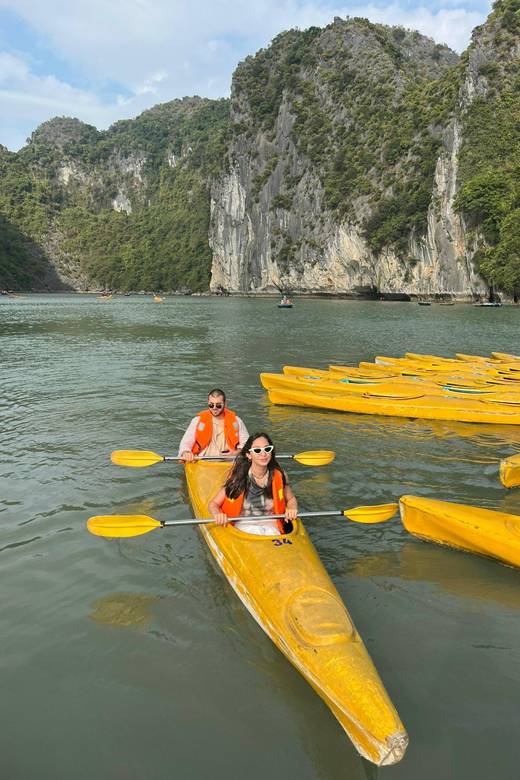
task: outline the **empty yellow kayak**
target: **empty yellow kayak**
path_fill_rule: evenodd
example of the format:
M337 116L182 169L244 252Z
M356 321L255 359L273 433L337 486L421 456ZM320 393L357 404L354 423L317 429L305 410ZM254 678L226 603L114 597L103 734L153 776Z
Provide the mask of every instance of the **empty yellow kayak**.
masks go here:
M275 404L321 408L345 412L400 417L410 417L426 419L453 420L460 422L472 422L520 425L520 409L518 405L509 403L499 404L491 404L484 400L466 399L424 395L407 399L403 398L379 397L374 393L343 395L305 390L273 389L268 390L270 401Z
M512 566L520 567L520 516L453 503L410 496L403 496L400 500L400 511L403 524L410 533L426 541L466 551L495 559Z
M400 760L404 754L408 740L405 730L389 698L365 647L337 591L324 568L301 522L297 520L291 533L284 536L256 536L244 533L231 526L225 528L211 523L200 526L205 539L218 564L243 603L274 643L303 675L328 705L362 755L377 765L390 765ZM221 486L229 469L228 464L198 462L186 464L186 475L191 501L197 517L208 517L207 504Z
M502 484L507 488L511 488L520 486L520 454L503 459L500 463L500 468L499 473Z
M496 352L492 352L491 354L494 359L503 362L501 361L509 362L520 361L520 356L512 355L512 354Z
M395 377L399 376L398 372L384 370L369 371L352 367L342 367L330 366L328 370L324 370L286 365L283 368L283 373L292 376L304 376L325 378L329 378L331 374L344 376L349 378L353 381L365 382L380 381L386 380L390 377Z
M414 353L405 353L405 358L410 360L426 362L431 362L443 364L456 364L457 362L454 358L444 358L431 355L425 355Z
M500 388L481 386L477 388L462 388L430 381L400 377L391 381L387 380L375 382L367 380L360 382L356 379L352 379L323 372L323 376L308 374L298 376L294 375L262 373L260 377L263 387L268 390L273 388L301 390L310 389L316 392L363 395L368 393L372 397L380 397L409 399L419 397L426 394L433 396L467 398L485 398L489 396L501 395ZM517 397L520 404L520 391L517 396L513 393L509 394L513 403Z

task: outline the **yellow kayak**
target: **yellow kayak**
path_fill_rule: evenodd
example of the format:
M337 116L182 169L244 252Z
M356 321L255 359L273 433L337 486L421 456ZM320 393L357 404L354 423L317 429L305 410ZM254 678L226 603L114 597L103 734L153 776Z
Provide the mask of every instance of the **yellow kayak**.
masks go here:
M289 390L272 388L268 392L270 401L275 404L320 408L352 413L415 418L516 425L520 425L520 407L514 403L490 403L488 398L480 400L472 398L451 398L424 395L407 399L396 397L379 397L372 392L362 395L315 392L311 390Z
M455 364L459 361L451 358L444 358L431 355L425 355L414 353L409 353L405 353L405 358L411 360L424 362L428 362L437 363L442 365L447 364Z
M368 654L338 593L322 564L301 522L297 520L291 533L284 536L252 536L229 526L225 528L211 523L200 526L205 539L218 564L241 600L270 638L326 702L347 733L361 755L378 765L392 765L403 757L409 739ZM185 470L190 497L196 516L200 518L208 516L207 504L222 484L229 469L229 464L198 462L186 464Z
M403 496L400 500L400 511L403 524L410 533L426 541L470 552L494 559L511 566L520 567L520 516L453 503L410 496Z
M497 395L505 396L498 387L482 386L474 389L457 387L426 380L408 379L401 377L397 380L372 382L365 380L361 383L355 379L341 378L332 374L321 376L309 374L298 376L294 375L263 373L259 375L264 389L286 389L301 390L310 389L316 392L363 395L367 393L372 397L403 398L412 398L426 395L465 399L469 397L474 398L484 398ZM517 397L520 404L520 391L517 396L513 393L509 394L509 402L514 402Z
M469 362L459 361L455 363L436 363L411 360L406 358L396 358L376 356L375 360L377 365L387 366L410 371L420 371L429 374L457 374L461 373L477 377L484 377L499 376L499 370L490 363L477 363L473 364Z
M361 362L358 369L349 366L329 365L329 372L335 374L352 377L356 376L361 379L365 379L369 381L386 380L386 379L400 376L400 372L389 367L379 366L372 363L370 368L365 368Z
M303 376L327 378L333 373L335 379L339 375L350 378L352 382L357 381L360 383L367 382L383 381L390 378L399 376L398 372L383 369L374 371L359 369L352 367L329 366L329 370L314 369L287 365L283 367L283 373L292 376Z
M488 365L493 366L494 362L495 362L493 358L489 358L484 356L469 355L461 353L456 353L456 357L457 361Z
M508 353L492 352L491 354L493 359L500 361L511 362L520 361L520 356L516 356Z
M520 486L520 454L503 459L500 463L500 469L499 474L502 484L507 488L511 488Z

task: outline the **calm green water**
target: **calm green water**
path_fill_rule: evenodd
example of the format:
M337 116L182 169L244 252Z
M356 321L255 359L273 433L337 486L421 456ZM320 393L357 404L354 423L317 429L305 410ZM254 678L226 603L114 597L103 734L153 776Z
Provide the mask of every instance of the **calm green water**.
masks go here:
M209 388L223 385L231 405L252 429L266 428L287 453L319 448L334 449L338 457L329 467L314 470L293 464L289 472L302 509L337 508L390 501L407 492L520 513L520 490L505 492L498 479L498 460L520 449L520 429L380 418L271 406L257 378L261 370L280 370L284 363L318 368L411 351L453 356L456 351L486 355L492 350L519 353L519 308L421 307L412 304L305 300L285 312L268 300L172 298L155 305L149 296L98 300L92 295L0 298L0 501L2 589L1 664L2 776L9 780L95 780L310 779L482 780L517 777L517 703L520 696L520 572L483 560L414 541L396 519L373 527L335 519L309 520L308 531L348 608L409 733L411 745L401 765L380 770L361 759L323 702L263 634L220 574L195 528L187 527L111 542L89 535L84 524L94 514L141 513L164 519L190 516L181 470L176 464L129 470L111 465L110 451L122 448L150 449L165 455L174 455L183 427L204 405Z

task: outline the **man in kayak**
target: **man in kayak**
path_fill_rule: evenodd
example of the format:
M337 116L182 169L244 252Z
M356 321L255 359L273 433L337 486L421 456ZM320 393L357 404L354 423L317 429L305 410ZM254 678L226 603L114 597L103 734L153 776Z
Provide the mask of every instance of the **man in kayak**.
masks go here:
M179 457L190 463L198 455L216 456L223 455L236 455L248 438L248 432L242 420L233 412L226 408L226 395L221 389L214 389L208 395L208 408L193 418L181 441L179 448Z
M225 484L208 504L208 510L213 516L216 524L226 526L235 517L252 518L234 522L234 527L246 533L264 535L277 535L289 533L292 529L292 521L296 519L298 512L298 506L287 475L276 459L274 444L268 434L260 432L249 437L238 456ZM264 516L273 514L285 517L271 520ZM265 518L262 520L254 520L255 516Z

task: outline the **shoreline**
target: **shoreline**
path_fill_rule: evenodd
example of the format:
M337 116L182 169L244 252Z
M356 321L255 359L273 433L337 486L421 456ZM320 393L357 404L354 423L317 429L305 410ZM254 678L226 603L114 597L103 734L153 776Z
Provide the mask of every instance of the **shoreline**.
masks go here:
M373 301L383 303L405 302L418 304L419 302L443 304L469 304L488 303L488 299L475 296L461 295L451 295L442 293L426 296L412 295L397 293L363 295L351 293L303 292L298 293L294 292L290 294L291 300L328 300ZM142 291L129 291L128 296L123 292L116 291L108 292L108 295L123 297L148 296L175 297L243 298L280 300L280 293L267 292L213 292L209 291L198 292L170 291L164 292ZM65 294L80 295L92 295L101 296L105 290L64 290L20 289L11 292L3 297L7 298L17 294L46 295L61 295ZM507 298L501 301L503 305L520 305Z

